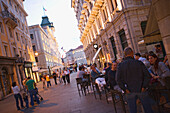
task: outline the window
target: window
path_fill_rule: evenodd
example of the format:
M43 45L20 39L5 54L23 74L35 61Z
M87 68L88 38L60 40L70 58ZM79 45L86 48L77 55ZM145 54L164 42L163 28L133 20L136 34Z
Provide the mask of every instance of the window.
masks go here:
M21 36L21 39L24 45L24 38L25 37Z
M123 50L127 47L128 47L128 45L125 33L124 29L123 29L118 32L120 39Z
M27 55L25 51L25 60L27 60Z
M35 57L36 62L38 62L38 57Z
M16 31L16 37L19 42L19 40L18 33Z
M11 28L8 28L11 39L13 37Z
M18 12L17 7L15 4L15 11Z
M144 35L147 23L147 21L142 21L141 23L141 27L143 35Z
M9 1L10 6L12 6L12 1L10 0Z
M34 39L33 34L30 34L30 38L33 39Z
M116 7L118 6L117 1L118 0L114 0Z
M103 10L104 20L105 21L106 21L108 17L107 12L106 6Z
M99 30L101 27L101 22L99 18L96 20L98 20Z
M35 45L32 46L34 52L35 50L36 52L36 48Z
M112 9L113 12L114 10L114 5L112 0L110 0Z
M6 46L4 46L6 56L8 56L8 47Z
M94 27L93 26L95 34L97 33L97 29L95 24L93 25Z
M16 48L13 48L13 54L15 58L16 56Z
M117 58L116 54L117 54L116 46L113 35L110 39L112 46L113 51L115 58L116 60Z
M20 51L20 57L22 57L22 51Z
M0 32L3 33L4 33L4 31L2 22L0 22Z

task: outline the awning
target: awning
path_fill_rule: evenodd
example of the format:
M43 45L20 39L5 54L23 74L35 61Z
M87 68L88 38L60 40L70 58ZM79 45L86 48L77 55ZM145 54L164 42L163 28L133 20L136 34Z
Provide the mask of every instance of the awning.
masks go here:
M39 73L43 72L50 71L47 69L41 69L37 72L41 72Z
M94 62L97 56L102 48L101 46L97 51L92 60Z
M153 5L151 5L148 19L145 32L144 36L142 38L144 39L144 43L149 43L158 42L162 40L160 33L160 32L157 20L155 14Z
M36 67L32 67L33 72L35 72L39 71L39 69L36 65Z
M62 66L56 66L51 69L53 70L58 69L64 67Z

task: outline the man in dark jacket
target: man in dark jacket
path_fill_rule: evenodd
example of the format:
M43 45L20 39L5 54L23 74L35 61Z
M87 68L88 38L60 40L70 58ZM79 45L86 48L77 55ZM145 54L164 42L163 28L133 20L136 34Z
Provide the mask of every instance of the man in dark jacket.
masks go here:
M139 98L143 106L145 113L153 113L149 99L146 89L148 86L150 79L150 75L147 69L144 64L140 61L134 59L133 56L133 50L129 47L128 47L124 49L125 59L118 65L116 77L117 77L117 82L121 89L125 91L128 104L130 111L130 113L137 113L137 111L136 100Z

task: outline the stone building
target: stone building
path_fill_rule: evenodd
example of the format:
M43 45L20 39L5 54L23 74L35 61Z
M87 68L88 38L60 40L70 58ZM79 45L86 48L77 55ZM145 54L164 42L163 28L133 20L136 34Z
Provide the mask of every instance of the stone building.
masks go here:
M145 29L150 6L151 3L150 0L72 0L72 8L75 8L74 9L78 23L78 27L81 33L80 38L80 39L83 44L84 50L86 55L87 61L88 62L92 63L92 60L95 55L96 51L93 46L96 45L100 48L101 48L99 53L95 61L100 67L104 65L102 65L105 61L111 61L117 59L121 59L125 56L123 56L123 52L124 48L128 46L130 47L136 52L144 53L147 52L146 46L143 42L143 44L139 44L142 40L141 38L144 34Z
M33 74L32 71L32 66L35 62L34 53L32 49L31 39L30 39L29 35L29 31L27 23L26 16L28 16L24 8L23 4L23 0L0 0L0 99L4 98L6 96L11 93L12 93L11 86L14 81L22 88L22 80L26 77L30 76L33 77L38 75Z
M64 58L64 62L65 66L75 65L75 64L79 65L83 64L87 64L86 57L83 49L83 45L82 45L78 46L78 47L74 49L70 49L67 53L66 51L66 57Z
M81 45L75 49L74 50L74 63L78 65L87 64L86 56L83 49L83 45Z
M62 66L61 55L58 49L58 44L56 38L54 36L55 29L54 28L53 23L50 22L47 16L43 16L45 17L42 17L42 21L41 25L37 25L29 26L30 35L32 42L32 47L36 54L37 53L38 53L36 57L35 55L35 59L39 69L44 69L51 68L57 66Z

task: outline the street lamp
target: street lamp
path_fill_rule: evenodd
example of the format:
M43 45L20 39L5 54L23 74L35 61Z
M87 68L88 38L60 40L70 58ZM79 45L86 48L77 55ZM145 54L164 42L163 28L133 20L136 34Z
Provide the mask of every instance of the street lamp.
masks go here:
M38 56L38 52L35 52L35 56Z
M94 49L98 50L96 49L98 49L98 45L96 44L93 45Z

